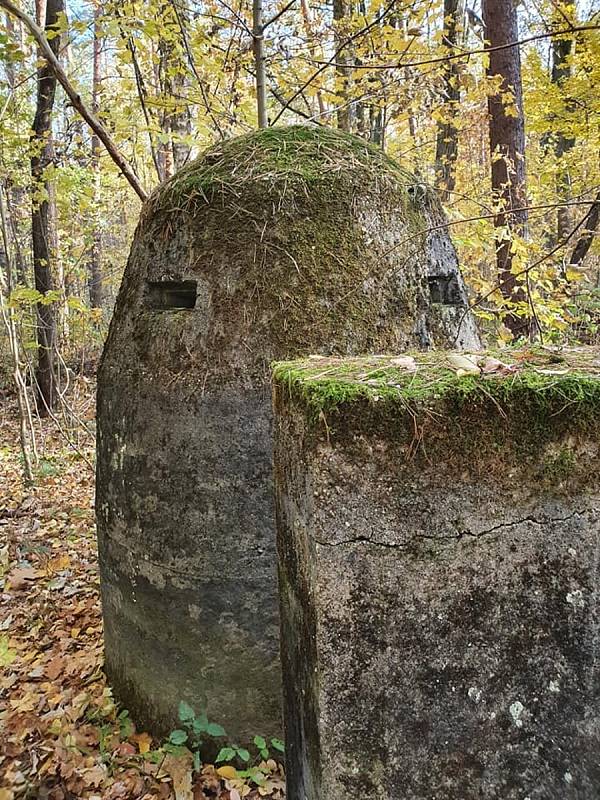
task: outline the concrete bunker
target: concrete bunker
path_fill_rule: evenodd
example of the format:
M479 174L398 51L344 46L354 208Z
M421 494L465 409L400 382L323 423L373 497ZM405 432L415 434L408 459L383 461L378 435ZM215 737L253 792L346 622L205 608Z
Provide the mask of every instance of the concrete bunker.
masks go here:
M279 640L274 511L272 492L272 420L269 365L272 360L319 353L339 355L478 345L453 245L440 223L444 219L436 196L380 151L354 136L321 128L299 126L261 131L216 145L159 189L144 207L122 283L99 371L97 513L107 672L117 695L138 721L156 732L176 727L179 700L204 710L239 743L257 733L281 734ZM434 280L452 283L452 292L431 289Z
M510 352L495 358L472 355L482 374L460 377L443 352L415 354L414 369L389 357L309 360L278 365L275 370L275 462L287 767L288 800L399 799L595 800L600 784L600 682L598 673L600 512L600 361L598 348Z

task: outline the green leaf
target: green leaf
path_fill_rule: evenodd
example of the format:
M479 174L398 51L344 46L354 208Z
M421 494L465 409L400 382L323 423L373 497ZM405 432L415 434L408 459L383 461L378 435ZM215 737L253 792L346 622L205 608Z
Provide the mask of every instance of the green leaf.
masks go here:
M264 785L267 777L258 767L253 766L243 771L238 771L238 776L241 778L248 778L252 781L258 786Z
M184 701L180 701L178 714L179 718L182 722L187 722L193 720L195 717L195 713L193 708L188 704Z
M267 747L266 740L261 736L255 736L253 740L253 741L256 746L261 750Z
M162 749L166 753L172 754L178 757L183 757L186 752L186 748L180 745L170 744L172 743L166 742Z
M184 730L177 729L172 731L169 737L169 743L176 745L182 745L186 742L188 738L188 734Z
M9 638L6 634L0 637L0 667L8 667L14 661L17 656L17 651L9 647Z
M271 738L271 744L273 748L282 753L286 752L285 751L285 747L284 742L279 739L275 738Z
M262 758L264 759L268 759L269 755L269 750L266 748L264 748L259 751Z
M129 717L129 713L127 709L123 709L118 716L121 738L126 739L134 733L134 727L133 723Z
M202 713L201 715L193 720L192 725L193 731L198 735L207 732L209 725L207 717L205 713Z
M237 754L240 759L245 762L248 762L250 759L250 753L244 748L237 748Z
M213 722L208 724L206 728L206 733L211 736L216 737L221 737L226 736L226 732L222 726L218 724Z
M223 747L219 752L216 759L216 764L224 761L229 761L235 757L235 750L231 747Z

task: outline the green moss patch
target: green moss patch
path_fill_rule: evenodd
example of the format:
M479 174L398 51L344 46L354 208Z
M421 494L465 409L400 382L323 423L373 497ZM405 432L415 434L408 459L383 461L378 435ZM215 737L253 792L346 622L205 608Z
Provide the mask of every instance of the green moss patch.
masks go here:
M600 348L583 348L560 350L538 348L481 353L463 353L431 352L400 356L373 356L361 358L339 359L318 357L275 364L273 371L275 383L292 397L307 406L311 413L333 412L358 401L365 401L371 405L399 407L415 413L443 405L444 410L458 412L466 405L471 407L482 404L494 406L500 416L514 408L525 409L533 416L570 413L581 419L596 421L600 418Z
M429 352L395 356L377 356L343 359L315 357L273 365L275 404L284 426L288 407L298 409L307 422L306 435L356 451L357 464L365 458L364 441L385 441L388 457L393 459L397 470L434 471L440 480L453 480L467 474L499 486L534 483L550 491L577 491L597 484L600 454L600 347L559 350L528 348L483 353Z
M199 279L210 302L204 318L218 321L203 339L222 352L221 365L240 363L237 355L228 351L230 345L254 354L261 381L268 380L268 361L309 352L373 352L418 345L417 323L428 315L437 322L439 315L431 306L426 275L431 248L424 231L438 218L439 203L433 191L417 196L410 188L421 184L376 147L355 136L321 127L294 126L261 130L217 144L159 188L146 205L134 246L135 264L151 281L162 280L166 274L178 279ZM168 366L181 362L181 344L172 336L156 357ZM448 323L448 330L431 324L431 337L442 345L454 340L455 325ZM153 334L138 324L140 347ZM449 269L456 269L448 241ZM194 375L191 355L187 375Z

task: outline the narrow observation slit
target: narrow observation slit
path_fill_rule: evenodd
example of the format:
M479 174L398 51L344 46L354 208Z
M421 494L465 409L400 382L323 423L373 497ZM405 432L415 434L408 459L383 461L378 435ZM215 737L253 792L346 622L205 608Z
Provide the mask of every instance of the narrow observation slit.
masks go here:
M431 302L435 304L439 304L455 306L460 306L464 305L459 282L455 275L449 274L447 275L430 275L428 278Z
M196 303L197 289L197 281L170 281L154 282L148 281L147 286L147 299L149 307L156 310L181 309L193 309Z

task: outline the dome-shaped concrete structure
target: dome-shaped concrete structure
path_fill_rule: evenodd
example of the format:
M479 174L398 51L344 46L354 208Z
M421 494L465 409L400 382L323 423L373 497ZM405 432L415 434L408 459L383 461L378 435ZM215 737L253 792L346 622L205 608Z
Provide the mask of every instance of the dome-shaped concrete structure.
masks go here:
M373 147L352 136L320 128L267 129L217 145L159 189L144 207L122 284L99 372L97 509L107 671L116 693L141 723L159 731L177 726L177 705L182 698L224 726L236 742L255 734L281 734L275 543L271 467L269 361L313 353L360 354L439 346L476 346L478 341L452 243L443 227L424 235L443 220L439 204L431 191Z

